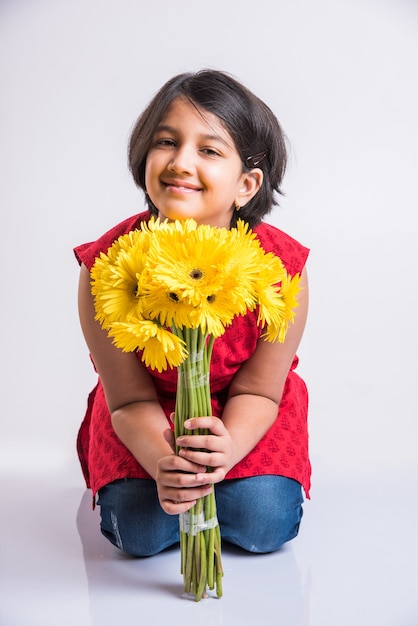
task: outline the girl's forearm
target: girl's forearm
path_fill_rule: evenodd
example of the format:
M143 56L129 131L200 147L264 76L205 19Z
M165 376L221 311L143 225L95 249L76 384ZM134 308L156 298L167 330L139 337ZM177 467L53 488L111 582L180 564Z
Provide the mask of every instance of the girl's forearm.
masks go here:
M240 394L229 398L223 413L222 420L230 436L233 443L233 448L230 469L245 457L257 444L267 432L273 424L277 417L278 411L278 405L272 399L252 394Z
M158 461L163 457L174 454L173 450L169 442L170 438L170 428L165 415L158 402L146 401L142 402L136 402L120 407L111 413L112 424L116 434L142 467L155 479Z

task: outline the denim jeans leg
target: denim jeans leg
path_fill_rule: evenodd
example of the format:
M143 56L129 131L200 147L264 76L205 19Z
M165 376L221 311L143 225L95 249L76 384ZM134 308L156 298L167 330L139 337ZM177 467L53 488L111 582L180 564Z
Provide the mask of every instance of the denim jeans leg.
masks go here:
M226 480L216 485L215 490L218 517L223 540L237 545L250 552L263 553L275 551L297 535L303 512L302 507L303 499L301 485L296 481L280 476L267 475L240 479ZM179 542L179 521L177 515L172 516L165 513L159 503L155 481L147 479L122 479L113 482L100 489L98 502L101 516L101 531L106 538L123 551L134 556L151 556Z
M179 541L179 525L178 516L171 516L165 513L159 503L155 481L148 479L120 479L107 485L99 490L98 506L100 507L101 523L101 531L106 538L123 551L133 556L150 556L158 553Z
M226 480L216 485L215 490L219 523L223 540L233 543L250 552L263 553L276 551L286 542L297 536L303 512L302 508L303 498L301 485L297 481L281 476L266 475L240 479Z

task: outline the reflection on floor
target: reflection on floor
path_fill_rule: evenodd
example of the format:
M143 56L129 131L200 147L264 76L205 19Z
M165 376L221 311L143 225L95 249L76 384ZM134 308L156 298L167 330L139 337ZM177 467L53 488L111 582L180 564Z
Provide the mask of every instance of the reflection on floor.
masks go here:
M178 549L173 549L150 559L133 559L120 554L98 532L98 512L91 509L91 493L84 491L78 468L74 467L49 475L1 476L0 626L108 626L118 624L184 625L195 619L200 626L236 626L260 624L287 626L418 626L418 571L417 506L413 490L417 480L395 477L329 481L317 471L311 501L306 503L300 536L276 554L250 555L226 545L223 550L224 575L224 598L211 597L198 603L183 594Z

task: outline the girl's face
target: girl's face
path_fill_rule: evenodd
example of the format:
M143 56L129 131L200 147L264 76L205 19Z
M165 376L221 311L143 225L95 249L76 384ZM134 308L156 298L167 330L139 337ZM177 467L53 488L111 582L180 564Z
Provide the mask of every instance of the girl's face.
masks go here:
M169 220L193 218L197 223L229 228L232 216L236 205L243 206L256 194L262 182L262 171L257 169L246 172L242 172L242 162L231 137L218 118L212 113L197 110L187 99L179 98L172 102L154 135L152 144L147 156L145 174L146 190L153 203L158 209L160 218Z

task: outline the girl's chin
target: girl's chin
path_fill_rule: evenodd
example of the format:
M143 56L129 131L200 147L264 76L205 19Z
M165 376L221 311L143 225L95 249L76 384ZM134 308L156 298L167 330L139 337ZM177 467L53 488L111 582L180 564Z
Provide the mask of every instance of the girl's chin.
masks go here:
M160 220L176 221L175 220L183 221L189 218L195 219L197 222L196 216L191 212L166 209L162 211L160 209L158 213Z
M218 221L213 215L211 220L202 211L182 210L177 207L164 207L164 209L158 211L158 215L161 221L167 220L170 221L183 221L187 219L193 219L198 224L207 224L211 226L220 228L222 227L229 228L233 212L231 209L231 215L220 215Z

